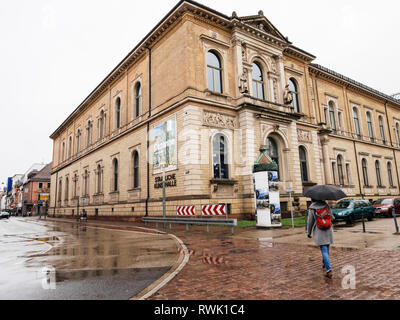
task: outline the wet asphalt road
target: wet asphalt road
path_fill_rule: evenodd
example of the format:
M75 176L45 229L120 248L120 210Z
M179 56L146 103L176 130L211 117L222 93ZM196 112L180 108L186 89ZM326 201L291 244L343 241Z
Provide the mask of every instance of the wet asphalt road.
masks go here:
M18 218L12 217L8 220L0 220L0 299L37 300L126 300L136 295L167 272L178 259L178 253L176 241L166 235L161 235L119 230L113 230L61 222L40 221L35 218Z

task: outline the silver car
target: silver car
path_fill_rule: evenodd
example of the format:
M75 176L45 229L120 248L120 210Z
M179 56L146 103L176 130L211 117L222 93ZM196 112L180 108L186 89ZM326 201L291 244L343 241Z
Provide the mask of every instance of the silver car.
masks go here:
M9 219L10 215L8 212L0 212L0 219Z

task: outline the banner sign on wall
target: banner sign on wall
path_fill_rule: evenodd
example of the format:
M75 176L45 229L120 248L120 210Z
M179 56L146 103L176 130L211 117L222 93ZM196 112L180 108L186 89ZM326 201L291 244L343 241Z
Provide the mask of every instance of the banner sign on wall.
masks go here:
M153 174L157 174L162 172L162 165L165 164L165 171L177 170L177 148L176 117L165 122L161 125L153 128Z

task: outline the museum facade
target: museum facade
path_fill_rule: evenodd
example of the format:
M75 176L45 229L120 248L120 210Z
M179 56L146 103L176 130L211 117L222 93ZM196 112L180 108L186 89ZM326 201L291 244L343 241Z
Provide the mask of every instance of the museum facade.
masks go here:
M252 168L263 145L271 158L278 164L282 212L289 208L289 191L293 189L296 210L306 209L308 199L302 196L305 189L316 184L332 184L341 186L348 196L370 199L399 195L399 176L397 164L400 159L400 101L314 63L316 57L293 45L260 11L257 15L240 17L234 12L229 17L193 1L180 1L50 136L54 143L51 182L51 201L49 213L59 216L74 216L83 206L90 216L115 219L133 219L144 216L162 216L162 176L166 178L166 207L168 216L176 216L178 205L195 205L197 215L201 215L201 204L226 204L232 216L245 218L254 215L255 207Z

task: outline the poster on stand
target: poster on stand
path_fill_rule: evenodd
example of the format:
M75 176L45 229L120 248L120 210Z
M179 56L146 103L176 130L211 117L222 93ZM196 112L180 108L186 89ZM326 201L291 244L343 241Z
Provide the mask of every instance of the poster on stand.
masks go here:
M269 198L269 189L268 176L268 172L264 171L265 172L260 172L254 173L255 198L255 201L257 213L257 227L270 227L271 225L270 205Z
M269 188L270 192L270 206L271 222L272 226L277 227L278 227L282 226L281 219L281 207L280 202L279 183L279 179L278 172L274 171L270 171L269 173L268 171Z
M281 221L280 192L279 194L279 181L278 172L272 171L265 171L261 172L254 173L253 177L255 190L255 203L257 214L257 227L278 227L282 226Z

